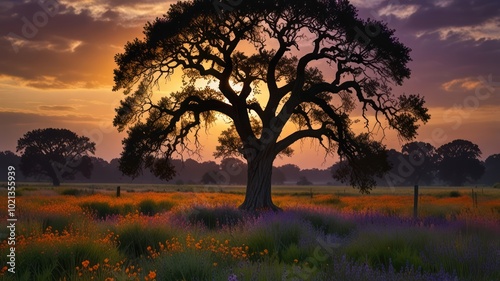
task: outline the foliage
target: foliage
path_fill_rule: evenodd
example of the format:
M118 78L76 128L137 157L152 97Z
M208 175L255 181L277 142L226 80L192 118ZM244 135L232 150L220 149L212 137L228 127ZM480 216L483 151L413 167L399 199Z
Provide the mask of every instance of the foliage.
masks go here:
M44 176L49 177L52 181L54 186L59 186L62 179L73 179L77 172L81 172L86 178L90 177L93 166L91 160L88 156L89 153L95 154L95 143L90 141L88 137L75 135L75 133L66 129L58 129L48 128L46 129L37 129L26 133L23 137L18 140L17 151L22 153L20 169L25 176Z
M402 152L407 162L406 163L412 170L408 172L407 180L414 184L428 184L432 183L435 177L435 173L438 156L436 150L436 148L429 143L421 142L413 142L405 144L402 148Z
M410 50L397 39L387 25L378 21L360 19L354 6L345 1L315 1L281 0L276 1L245 1L221 17L210 1L186 1L173 4L165 16L145 25L145 39L135 39L125 45L125 52L114 56L118 67L114 70L115 91L123 90L126 97L117 109L114 124L119 131L128 130L120 160L120 169L127 175L138 176L145 167L162 179L171 179L175 174L171 160L173 154L185 151L196 152L201 146L198 140L198 133L201 127L210 127L219 117L229 121L231 126L221 134L215 155L221 157L244 157L248 164L248 195L241 208L253 210L263 208L277 209L270 197L272 164L277 155L292 155L291 144L303 139L317 140L329 156L336 153L347 163L338 177L365 191L374 185L373 177L387 170L383 153L384 147L370 138L370 132L357 136L350 127L355 121L349 116L357 105L362 106L362 119L368 129L374 126L368 122L371 115L375 116L375 128L393 128L404 141L413 139L421 122L426 123L430 117L424 105L424 99L418 95L393 95L391 85L400 85L411 75L408 66ZM170 76L179 71L183 74L184 83L180 89L153 102L152 95L161 78ZM299 57L299 45L304 37L311 38L312 50ZM364 41L357 31L368 30L375 27L377 34ZM288 135L283 129L287 123L297 124L298 130ZM216 84L217 88L196 86L207 81ZM324 73L318 69L320 65L331 65L330 70ZM382 165L368 165L376 158ZM257 98L259 94L265 95L264 100Z
M119 208L115 206L111 206L108 202L85 202L80 205L82 209L86 210L100 219L105 219L111 216L116 215L120 213L120 209Z
M364 233L359 235L346 249L347 256L355 259L361 262L365 262L373 267L379 268L381 267L386 269L391 264L398 271L402 269L408 262L415 267L421 267L423 263L420 256L420 251L430 240L431 236L426 232L416 234L409 231L405 231L398 229L394 229L388 236L385 232L383 236L377 233Z
M169 229L168 226L155 226L146 227L142 224L138 222L133 222L118 226L117 226L115 230L118 235L118 250L130 258L135 258L149 254L148 246L159 248L158 243L163 242L175 236L175 232Z
M199 223L211 230L213 229L220 228L226 226L230 227L240 223L247 214L243 213L242 211L236 210L228 206L223 206L215 208L209 208L201 206L195 206L192 212L188 215L187 219L191 224L196 225Z
M485 169L480 160L481 151L477 145L469 141L458 139L443 145L436 150L439 157L437 162L438 168L438 174L439 178L453 186L461 186L465 183L477 180L483 175Z
M170 210L174 205L172 202L165 200L158 202L155 201L151 199L147 199L142 201L141 201L138 206L138 211L143 214L148 216L152 216L158 213Z
M297 185L312 185L313 183L308 180L305 176L303 176L297 181Z
M500 173L497 172L500 171L500 154L492 154L484 161L485 171L485 172L482 179L483 179L484 183L492 185L496 183L500 182Z

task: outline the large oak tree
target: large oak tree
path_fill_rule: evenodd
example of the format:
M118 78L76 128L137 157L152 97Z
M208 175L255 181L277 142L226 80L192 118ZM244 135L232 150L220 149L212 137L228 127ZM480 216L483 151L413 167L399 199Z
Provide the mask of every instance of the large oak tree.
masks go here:
M149 168L158 176L169 180L175 173L170 162L173 154L200 147L197 136L201 127L209 126L222 117L232 124L220 137L216 157L241 156L248 162L248 179L245 199L240 208L250 210L271 208L276 209L271 197L271 178L273 161L279 154L290 155L292 144L302 139L316 139L325 149L327 154L337 154L350 165L340 176L367 192L373 185L372 175L383 172L387 165L375 165L362 159L384 159L385 147L373 139L371 132L374 127L395 129L403 140L414 139L420 121L425 122L430 118L425 107L423 98L417 95L393 95L391 85L399 85L411 75L408 66L410 49L403 45L385 23L360 19L355 8L346 1L323 0L303 1L293 0L230 2L238 5L222 10L210 1L186 1L173 4L165 16L145 25L144 38L127 42L124 52L114 57L118 67L114 72L115 90L123 90L126 96L118 110L113 124L121 131L128 129L120 162L120 169L127 175L138 175L143 168ZM161 79L171 77L176 72L182 73L184 84L174 91L175 84L166 84L171 93L153 101L152 96ZM357 106L367 130L359 136L353 132L351 115ZM295 123L297 130L291 133L284 129L286 123Z

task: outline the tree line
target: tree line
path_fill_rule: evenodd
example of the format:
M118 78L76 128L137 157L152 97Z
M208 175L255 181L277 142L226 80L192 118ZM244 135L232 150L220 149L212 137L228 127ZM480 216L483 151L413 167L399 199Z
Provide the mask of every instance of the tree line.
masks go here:
M170 161L176 173L170 180L164 180L156 176L150 170L145 170L134 178L123 174L120 170L120 158L109 161L90 155L95 152L95 144L85 137L77 135L69 130L48 128L30 131L19 139L16 153L9 151L0 152L0 165L5 168L11 165L17 167L22 173L18 173L18 181L51 181L55 185L59 185L61 181L91 183L148 183L191 184L244 185L248 182L247 164L240 159L233 157L226 157L219 163L212 161L199 162L192 159L174 159ZM386 155L390 168L388 172L375 178L376 184L381 186L428 185L447 185L458 186L466 184L492 185L500 181L500 154L489 155L484 162L480 160L481 151L477 145L469 141L458 139L437 148L428 143L413 142L403 145L400 151L394 149L386 150ZM346 167L346 162L339 162L325 169L303 169L291 163L272 168L271 184L306 185L316 184L339 185L343 183L332 176ZM1 174L0 181L6 181L6 174Z

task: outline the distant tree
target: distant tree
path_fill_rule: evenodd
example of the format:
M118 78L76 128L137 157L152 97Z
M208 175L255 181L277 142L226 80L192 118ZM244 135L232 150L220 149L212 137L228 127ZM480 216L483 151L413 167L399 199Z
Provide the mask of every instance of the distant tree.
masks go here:
M477 181L483 174L485 169L479 158L481 154L481 151L477 145L469 141L458 139L443 145L437 149L438 158L437 163L438 175L441 180L453 186L462 186L464 183Z
M8 166L13 166L17 169L19 169L20 157L11 151L0 151L0 167L3 171L7 171ZM5 182L7 181L8 177L7 173L0 173L0 181ZM16 180L20 180L22 179L22 175L23 174L20 173L16 174Z
M228 178L230 184L242 184L246 183L247 179L247 166L244 162L239 159L231 157L227 157L222 160L220 164L220 173Z
M172 155L187 149L190 141L196 149L201 147L198 137L199 127L210 126L220 115L231 121L230 127L221 134L215 156L241 156L247 160L248 179L245 198L239 208L248 210L265 209L279 210L273 203L271 196L272 167L277 155L291 155L291 145L303 139L318 140L328 155L339 154L350 166L337 176L367 192L373 187L373 174L384 172L385 164L363 166L371 161L359 160L366 156L384 155L383 148L367 131L359 135L352 131L350 116L357 104L361 110L361 118L368 129L375 125L395 129L403 140L413 140L420 122L426 123L430 118L421 95L393 95L391 87L401 85L411 72L408 66L410 49L401 43L386 24L375 20L363 20L358 17L356 8L344 0L311 0L241 1L237 8L226 11L222 15L214 7L212 1L191 0L174 3L164 17L146 24L143 38L126 43L125 52L114 56L118 67L114 73L115 91L122 89L127 96L118 109L113 124L121 131L128 129L120 162L120 169L126 174L135 176L144 168L149 168L158 176L169 179L174 175L170 161ZM173 76L174 72L183 73L184 81L176 91L153 102L152 95L161 78ZM299 130L287 134L286 124L296 124ZM198 87L210 81L216 87ZM332 66L323 73L318 66ZM298 49L304 44L310 47Z
M218 182L219 177L217 169L212 171L209 171L203 174L202 178L201 179L201 183L206 184L217 184Z
M285 183L284 182L286 181L286 178L283 172L276 167L273 167L272 178L271 180L272 184L276 184L280 185Z
M492 185L496 183L500 183L500 154L492 154L494 155L490 155L485 161L484 164L485 168L485 172L482 178L483 182L489 185Z
M300 175L308 178L312 178L315 179L315 182L320 182L325 183L329 181L332 181L332 174L331 169L324 169L312 168L310 169L303 169L300 171Z
M297 165L291 164L284 164L286 165L279 166L278 169L279 170L283 173L286 179L290 181L297 181L299 178L301 170Z
M394 149L390 149L386 151L387 155L387 161L389 169L386 173L377 178L377 184L380 185L395 186L406 185L405 178L401 174L398 168L399 168L401 161L403 157L402 153Z
M376 185L376 178L381 178L384 174L390 170L391 166L387 160L388 156L387 151L385 146L378 142L373 142L370 140L368 135L361 135L357 137L359 145L357 153L357 158L355 162L343 160L339 161L336 169L332 171L333 178L343 183L349 182L355 186L360 186L371 187L359 190L367 194L372 187Z
M406 169L407 174L406 179L409 184L415 185L432 183L436 175L437 155L436 148L429 143L421 142L411 142L402 146L402 153L404 157L404 163L400 163L400 169Z
M301 176L299 180L298 182L297 180L297 185L312 185L313 183L308 180L307 177L303 176Z
M49 177L52 181L54 186L59 186L62 179L73 179L76 173L80 172L87 178L89 178L93 167L92 162L88 155L90 153L94 154L95 150L95 143L90 141L88 137L80 136L69 130L65 129L60 129L49 128L45 129L37 129L26 133L22 138L18 140L17 151L22 154L21 158L20 169L25 176L44 176Z

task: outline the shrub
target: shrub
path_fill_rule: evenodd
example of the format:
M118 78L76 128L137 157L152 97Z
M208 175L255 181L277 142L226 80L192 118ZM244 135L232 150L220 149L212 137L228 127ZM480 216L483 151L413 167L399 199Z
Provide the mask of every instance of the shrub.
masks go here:
M313 183L308 180L307 177L303 176L297 181L297 185L303 185L301 186L308 185L312 185Z
M363 232L348 245L345 250L347 256L359 262L363 262L375 268L387 269L391 265L398 271L402 269L408 264L416 268L423 266L420 254L431 237L422 231L417 232L410 230L392 229L391 231L371 232Z
M242 237L238 237L241 241L249 246L249 252L254 252L259 253L268 251L270 258L276 258L280 261L292 262L294 259L311 255L307 246L300 246L303 238L307 239L311 237L311 229L310 225L304 223L302 219L294 214L290 213L267 215L260 218L256 225L252 226ZM251 260L258 260L260 255L252 256ZM292 257L299 254L299 257ZM297 250L295 247L301 247Z
M87 210L97 217L99 219L105 219L109 216L116 215L120 213L120 211L118 207L114 206L110 206L109 203L105 202L85 202L80 205L83 209Z
M158 207L156 203L156 202L151 199L147 199L142 201L141 201L138 206L138 208L139 212L145 215L151 216L156 214L158 211Z
M82 193L81 190L73 188L69 189L65 189L60 192L61 195L76 196L81 194Z
M138 223L130 223L119 227L115 232L118 234L118 249L129 257L132 258L136 258L148 254L147 247L150 246L156 250L159 246L159 241L163 243L175 236L172 230L165 227L153 226L144 226Z
M280 255L283 262L287 263L292 264L296 259L302 261L306 259L307 257L311 256L309 252L304 249L300 248L297 244L293 243L292 243L285 249L284 249Z
M452 191L449 193L449 197L459 197L462 195L457 191Z
M159 201L157 204L160 211L160 212L167 211L171 210L175 205L173 202L166 200L161 200L163 201Z
M56 231L56 230L61 233L63 230L68 228L71 223L71 218L63 216L53 215L49 216L47 216L42 219L42 231L46 231L49 227L53 230L51 231Z
M193 211L189 214L187 219L192 225L200 223L209 229L214 229L218 227L228 226L230 227L236 225L243 220L244 215L242 211L229 206L224 206L212 208L205 207L199 206L195 206Z
M138 208L139 212L145 215L152 216L153 216L158 213L166 211L168 211L175 205L171 201L165 200L158 202L158 203L151 199L145 199L139 203Z
M312 226L317 229L322 231L326 234L334 234L340 237L344 237L349 235L354 231L356 227L355 223L336 216L330 215L325 215L320 213L312 212L305 212L300 216L305 220L311 223Z
M214 272L217 268L213 266L213 262L208 252L197 252L187 251L171 254L173 255L163 255L159 258L155 259L154 264L154 268L157 269L157 280L173 281L182 280L213 280Z
M493 186L493 188L497 188L500 189L500 183L495 183Z
M90 191L85 189L70 188L66 188L61 191L60 192L61 195L74 196L90 195L95 193L94 190Z

